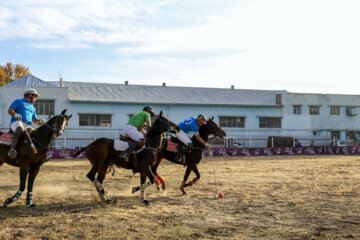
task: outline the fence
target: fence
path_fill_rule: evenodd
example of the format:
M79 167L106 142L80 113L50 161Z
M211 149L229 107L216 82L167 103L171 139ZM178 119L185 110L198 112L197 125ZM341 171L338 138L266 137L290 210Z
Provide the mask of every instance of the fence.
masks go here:
M273 137L265 138L258 138L254 137L242 138L234 138L228 137L224 139L210 139L209 141L213 147L218 148L253 148L276 147ZM360 142L356 140L351 140L349 139L341 141L337 139L323 138L297 138L293 137L291 143L288 142L284 147L295 147L301 145L296 145L297 140L303 147L308 146L358 146ZM82 147L86 146L95 140L100 137L68 137L62 136L52 142L52 149L78 149Z

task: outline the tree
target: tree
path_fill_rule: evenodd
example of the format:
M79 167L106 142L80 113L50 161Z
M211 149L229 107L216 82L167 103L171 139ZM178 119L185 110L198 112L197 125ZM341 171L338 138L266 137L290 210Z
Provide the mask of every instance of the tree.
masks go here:
M0 86L4 85L15 80L23 77L29 74L31 74L28 67L18 64L15 65L10 62L9 62L4 65L0 65Z

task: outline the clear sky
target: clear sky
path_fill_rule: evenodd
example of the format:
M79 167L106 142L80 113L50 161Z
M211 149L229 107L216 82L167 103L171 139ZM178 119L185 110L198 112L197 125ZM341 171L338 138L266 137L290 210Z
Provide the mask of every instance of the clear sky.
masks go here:
M292 92L360 94L360 0L157 0L1 0L0 5L0 65L8 62L19 63L29 67L34 75L46 81L54 81L59 79L59 70L64 81L75 81L121 83L127 80L132 84L161 85L164 81L169 86L214 87L250 89L286 90Z

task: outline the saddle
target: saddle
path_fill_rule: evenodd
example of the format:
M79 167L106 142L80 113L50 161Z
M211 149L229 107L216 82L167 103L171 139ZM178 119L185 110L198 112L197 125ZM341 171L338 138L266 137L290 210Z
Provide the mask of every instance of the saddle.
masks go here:
M13 134L7 133L9 132L5 132L1 134L0 137L0 144L10 145L12 140Z

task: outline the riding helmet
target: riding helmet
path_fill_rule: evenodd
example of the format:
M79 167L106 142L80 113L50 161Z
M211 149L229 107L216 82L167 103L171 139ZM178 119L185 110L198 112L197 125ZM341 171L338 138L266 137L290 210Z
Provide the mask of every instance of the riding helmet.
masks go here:
M198 119L199 119L204 122L208 121L207 120L206 116L202 115L204 114L199 114L197 118Z
M40 96L36 90L32 88L29 88L31 89L27 89L24 93L24 97L25 96L29 94L32 94L38 96L36 97L40 97Z
M145 106L143 109L143 111L145 111L149 112L151 116L154 116L155 115L152 108L148 106Z

